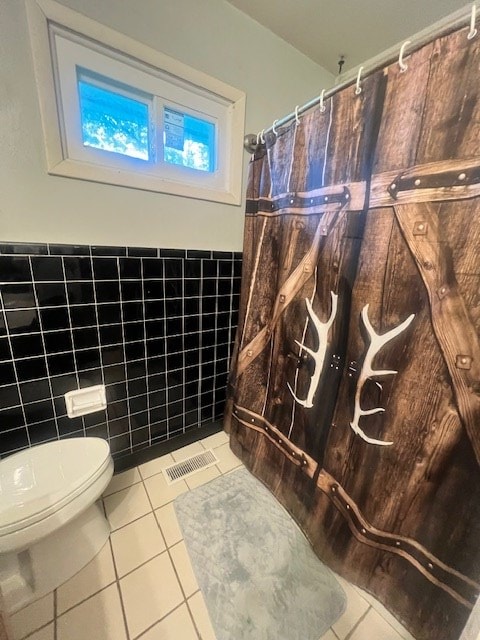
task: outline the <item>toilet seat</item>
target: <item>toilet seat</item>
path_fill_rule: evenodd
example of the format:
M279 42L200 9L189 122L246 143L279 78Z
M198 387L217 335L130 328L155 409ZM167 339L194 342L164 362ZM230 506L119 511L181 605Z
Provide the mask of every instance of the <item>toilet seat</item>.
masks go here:
M87 502L92 502L92 496L98 497L109 482L113 471L113 467L108 443L104 439L87 437L56 441L37 446L20 452L0 461L0 552L29 545L34 541L40 539L76 516Z

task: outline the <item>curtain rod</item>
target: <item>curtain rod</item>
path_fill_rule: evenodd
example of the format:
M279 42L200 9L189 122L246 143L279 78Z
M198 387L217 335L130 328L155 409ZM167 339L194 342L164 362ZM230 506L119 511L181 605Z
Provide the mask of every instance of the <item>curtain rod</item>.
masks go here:
M360 73L363 80L368 75L396 61L402 63L405 47L408 43L408 56L435 39L448 34L470 23L470 29L469 38L473 38L476 34L475 24L476 20L476 3L468 5L419 32L404 42L397 44L375 57L345 73L344 77L339 83L327 90L323 91L321 96L317 96L287 115L276 121L269 127L262 131L261 135L273 131L299 116L320 103L321 99L326 100L342 90L360 81ZM261 134L246 134L244 138L244 148L249 153L254 153L259 145L258 139Z

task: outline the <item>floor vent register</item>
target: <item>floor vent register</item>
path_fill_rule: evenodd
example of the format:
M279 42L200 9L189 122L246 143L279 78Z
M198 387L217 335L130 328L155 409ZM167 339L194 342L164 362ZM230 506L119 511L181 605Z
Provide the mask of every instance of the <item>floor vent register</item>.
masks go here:
M163 469L163 473L166 480L167 484L172 484L194 474L200 470L208 468L216 464L218 460L213 451L210 449L204 452L189 457L179 462L169 466Z

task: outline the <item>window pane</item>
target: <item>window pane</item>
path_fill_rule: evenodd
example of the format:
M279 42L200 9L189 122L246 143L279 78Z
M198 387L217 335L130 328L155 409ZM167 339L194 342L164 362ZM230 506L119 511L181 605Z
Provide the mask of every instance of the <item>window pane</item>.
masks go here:
M79 79L78 83L82 124L82 136L84 145L144 160L149 160L148 124L149 122L148 105L144 103L89 83Z
M203 171L211 172L215 171L215 124L168 108L164 108L164 161L173 164L180 165Z

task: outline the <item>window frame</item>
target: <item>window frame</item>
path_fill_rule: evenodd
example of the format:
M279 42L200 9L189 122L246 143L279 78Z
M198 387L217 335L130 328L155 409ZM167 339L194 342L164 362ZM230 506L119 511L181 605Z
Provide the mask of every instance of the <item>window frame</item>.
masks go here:
M56 175L237 205L241 205L242 191L243 143L246 98L245 93L111 29L52 0L26 0L30 36L45 145L48 173ZM155 148L157 170L152 169L151 162L83 145L77 85L73 88L72 81L77 82L77 67L112 80L112 86L117 81L153 97L154 130L149 131L149 137L157 137ZM163 115L165 107L206 120L215 121L217 142L215 150L216 167L214 172L202 171L163 161ZM159 95L159 88L168 88L169 95ZM94 68L84 62L93 61ZM103 156L106 164L99 163ZM87 51L84 58L79 54Z

